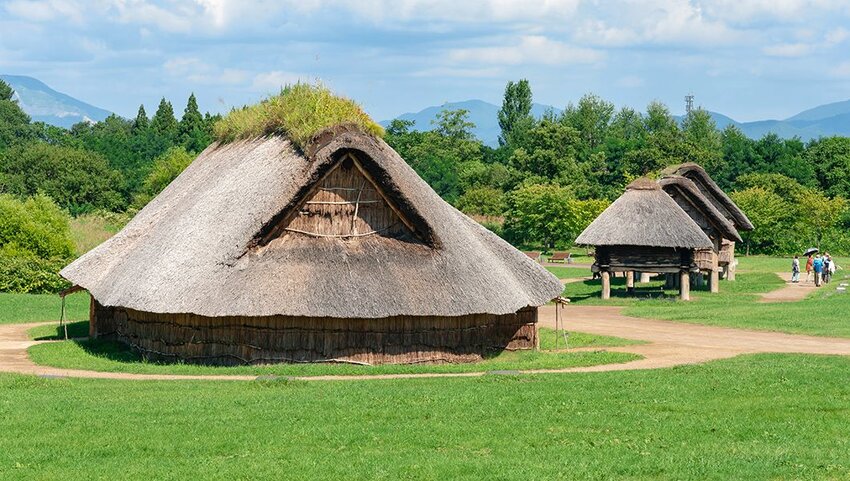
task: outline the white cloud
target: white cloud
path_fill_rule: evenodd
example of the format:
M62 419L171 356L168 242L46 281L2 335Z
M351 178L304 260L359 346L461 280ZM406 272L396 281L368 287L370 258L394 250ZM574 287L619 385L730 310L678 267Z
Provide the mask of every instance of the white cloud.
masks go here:
M504 69L497 67L477 68L449 67L437 67L433 68L428 68L412 72L410 76L417 77L430 77L453 78L484 78L501 77L504 73Z
M578 47L550 39L543 36L534 35L532 36L523 36L507 45L452 49L448 53L448 58L452 61L458 63L473 63L503 65L534 64L553 65L576 64L586 64L599 62L603 56L601 52L591 49Z
M804 56L810 52L812 48L811 44L799 43L784 43L766 46L762 50L766 55L776 57L788 57L788 58Z
M644 84L644 79L638 76L634 75L627 75L617 80L617 85L622 87L629 88L633 88L642 87Z
M291 72L281 71L276 71L278 70L256 74L253 79L252 89L264 93L276 93L283 87L288 84L292 84L301 81L310 81L311 77Z
M170 59L163 64L163 68L168 75L174 77L181 78L191 83L207 85L235 85L244 84L250 79L250 73L244 70L229 68L221 68L204 62L198 58L190 57L179 57Z
M842 27L841 27L830 30L826 33L824 39L826 44L830 46L836 45L844 42L850 35L850 31Z
M37 22L48 22L59 19L77 24L82 24L84 19L82 6L75 1L65 0L14 0L6 3L5 8L10 14L21 19Z

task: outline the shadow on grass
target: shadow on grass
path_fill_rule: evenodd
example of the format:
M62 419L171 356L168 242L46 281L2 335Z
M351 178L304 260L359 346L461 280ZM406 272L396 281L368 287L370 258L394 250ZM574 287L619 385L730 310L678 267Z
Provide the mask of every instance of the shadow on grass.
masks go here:
M664 289L664 278L653 277L649 284L635 283L633 292L629 292L626 287L626 279L622 277L612 277L611 282L611 299L620 300L662 300L677 301L679 296L678 289ZM601 300L601 279L596 279L573 283L565 285L564 296L569 298L574 303L590 300ZM691 292L709 292L710 290L706 282L701 285L691 285Z
M61 340L65 339L65 329L57 323L57 324L38 327L30 331L31 337L35 340L39 341L48 340ZM80 338L86 338L89 334L89 321L67 322L68 339Z

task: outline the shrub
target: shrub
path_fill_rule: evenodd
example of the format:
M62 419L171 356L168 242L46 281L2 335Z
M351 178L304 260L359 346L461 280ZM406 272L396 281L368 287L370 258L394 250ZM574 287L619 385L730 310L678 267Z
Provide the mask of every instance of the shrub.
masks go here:
M111 169L106 161L101 155L83 150L41 143L33 143L25 146L10 149L0 156L0 191L20 196L31 196L41 192L48 195L60 206L73 214L88 212L100 208L110 210L116 210L124 207L125 201L118 191L118 187L123 183L120 173Z
M285 86L280 94L269 98L255 105L232 111L213 126L215 135L219 141L225 142L274 134L285 135L300 148L304 148L309 140L322 129L343 123L352 123L358 126L364 131L377 136L383 136L384 132L383 128L372 120L354 101L334 95L329 89L321 85L312 85L304 83Z
M73 256L74 249L70 234L68 217L48 196L38 195L22 201L8 194L0 194L0 253L7 256L49 258L69 258Z
M185 148L181 147L173 147L164 154L155 160L151 171L145 179L139 193L137 193L132 205L133 208L140 209L163 190L179 175L191 164L195 156L187 152Z
M0 292L33 293L54 293L71 286L68 282L59 276L58 272L68 263L68 259L42 259L34 257L19 257L0 254Z
M0 291L9 292L55 292L69 285L57 275L59 270L73 257L74 249L70 234L68 217L48 196L38 195L23 201L4 193L0 198Z

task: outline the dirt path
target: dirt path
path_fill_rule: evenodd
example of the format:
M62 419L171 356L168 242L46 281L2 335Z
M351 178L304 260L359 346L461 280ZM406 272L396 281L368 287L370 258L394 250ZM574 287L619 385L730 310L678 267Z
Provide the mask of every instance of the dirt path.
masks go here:
M805 274L801 275L802 280L798 283L791 283L791 273L775 273L786 282L785 286L776 290L767 293L761 294L760 302L789 302L800 301L818 289L814 284L805 282Z
M718 327L630 317L621 314L621 307L611 306L568 306L562 307L567 330L647 341L648 344L598 349L639 354L645 358L625 363L561 369L518 371L522 373L550 373L591 372L665 368L679 365L700 363L744 354L761 353L789 353L850 355L850 339L820 337ZM38 343L55 341L32 341L27 338L27 330L44 323L0 325L0 372L11 372L51 377L72 377L135 380L255 380L259 376L241 375L198 375L194 376L115 373L54 368L34 364L27 355L27 348ZM296 378L312 381L449 377L473 377L487 375L486 371L471 373L409 374L362 376L317 376ZM539 318L542 327L554 327L555 306L543 306Z

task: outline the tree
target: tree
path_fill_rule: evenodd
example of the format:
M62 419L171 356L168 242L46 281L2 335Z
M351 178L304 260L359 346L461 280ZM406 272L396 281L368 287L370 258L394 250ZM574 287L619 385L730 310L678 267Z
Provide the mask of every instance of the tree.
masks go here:
M613 104L592 93L588 93L581 97L576 106L569 104L563 114L563 122L577 130L586 150L588 155L603 143L609 128L615 108Z
M157 110L151 121L150 127L154 133L171 141L175 141L178 131L178 124L174 114L173 105L164 98L162 98Z
M195 157L183 147L173 147L164 154L155 160L152 170L145 179L140 190L136 195L133 201L133 207L139 209L143 207L163 190L192 163Z
M579 142L579 133L573 128L555 120L544 117L527 132L523 147L516 149L511 156L509 162L512 167L525 174L539 177L545 182L549 182L562 178L567 183L574 183L581 177L576 160L576 147Z
M687 152L689 153L688 160L699 164L709 171L715 171L720 167L722 159L722 141L715 122L707 111L702 109L696 109L688 113L683 122L682 128Z
M31 196L42 192L55 200L58 205L75 215L97 209L116 210L125 207L125 202L116 187L122 183L121 175L109 167L106 159L95 153L69 147L57 146L41 143L33 143L6 151L0 158L0 191L20 196Z
M148 119L143 103L139 108L133 124L133 132L136 133L147 130L150 125L150 120Z
M850 198L850 137L829 137L820 139L811 143L805 154L808 164L815 168L818 186L829 195L839 195L846 198Z
M779 253L785 251L787 247L780 244L780 240L789 240L793 227L794 210L792 206L777 194L760 187L751 187L751 188L731 193L732 200L741 208L756 227L754 230L739 232L746 245L746 255L750 254L751 250L761 253Z
M550 248L560 245L568 245L574 240L571 229L574 225L567 207L569 202L573 199L572 193L566 188L549 184L535 184L518 187L508 195L507 209L505 216L504 232L509 241L517 245L534 245L540 243L546 248Z
M463 109L455 110L441 110L432 122L435 127L434 131L441 135L455 140L470 141L474 139L474 135L471 131L476 125L468 120L469 111Z
M25 141L32 138L33 134L30 124L30 118L13 99L14 93L13 89L4 81L0 79L0 150Z
M517 82L509 81L506 86L502 106L498 113L498 121L501 131L499 138L499 145L505 145L510 143L512 136L519 132L526 130L531 124L533 120L531 113L533 103L532 98L532 93L529 82L525 79L522 79Z
M198 153L205 149L212 142L212 133L199 110L196 99L193 92L189 98L179 125L180 142L188 151Z
M502 191L491 187L483 186L485 187L476 187L465 191L460 197L457 202L457 208L463 212L470 215L501 216L504 212L506 207L505 196Z
M801 215L796 216L801 227L800 231L812 241L816 247L821 248L821 243L827 233L834 229L840 222L844 213L847 209L847 203L844 198L838 197L831 199L825 196L815 189L801 189L794 200Z

